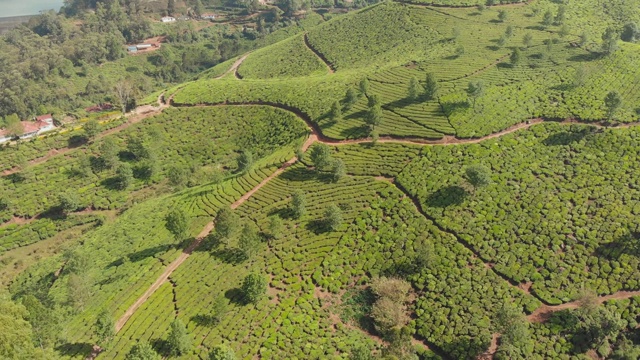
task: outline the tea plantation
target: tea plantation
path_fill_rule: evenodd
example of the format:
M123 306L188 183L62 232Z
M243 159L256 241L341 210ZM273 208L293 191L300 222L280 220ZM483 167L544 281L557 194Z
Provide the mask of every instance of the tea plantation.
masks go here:
M0 269L7 269L7 296L0 290L0 306L15 319L30 324L28 342L43 351L43 359L421 359L636 359L640 357L640 77L640 1L414 0L373 3L260 5L254 28L242 22L242 36L259 38L254 49L216 65L185 82L138 98L138 104L157 106L150 114L104 122L94 133L78 129L0 147ZM291 26L266 25L285 15ZM0 345L0 358L16 358ZM26 265L19 258L30 248ZM41 257L39 243L50 247Z

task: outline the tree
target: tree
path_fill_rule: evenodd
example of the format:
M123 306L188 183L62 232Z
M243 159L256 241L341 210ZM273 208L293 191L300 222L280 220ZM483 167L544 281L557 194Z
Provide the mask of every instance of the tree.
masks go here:
M132 135L127 138L127 151L132 154L135 159L139 161L140 160L149 158L152 152L148 142L145 136L134 136Z
M278 215L274 215L269 217L268 231L271 238L276 239L280 239L282 236L285 228L282 220Z
M498 15L498 20L501 22L503 22L507 20L508 15L506 11L507 10L499 10Z
M580 40L579 44L581 47L585 47L587 46L589 42L589 38L587 33L585 32L583 32L580 36Z
M189 170L185 167L180 165L174 165L169 168L167 172L167 177L169 184L175 187L181 187L187 183L190 174Z
M119 147L111 137L108 137L103 140L99 147L100 157L104 164L107 168L114 168L117 166L119 159L118 155L119 153Z
M563 24L560 29L559 32L559 36L562 38L564 38L570 34L570 29L568 25L567 24Z
M380 125L382 118L382 109L380 103L375 103L372 105L370 105L365 116L365 123L369 124L370 131L374 130L378 126Z
M194 10L195 14L199 17L201 17L205 10L201 0L197 0L195 1Z
M322 170L328 166L331 165L332 161L331 157L330 148L325 144L321 143L317 143L312 146L311 150L310 155L311 160L317 170Z
M244 278L241 289L245 300L248 303L256 303L263 297L266 292L267 288L267 282L264 276L255 273L251 273Z
M421 93L421 87L416 77L411 77L411 78L408 85L408 98L413 101L417 100L420 97Z
M407 281L397 278L377 277L372 280L370 285L372 290L378 297L391 299L392 301L402 303L407 299L411 290L411 285Z
M132 84L126 80L122 80L115 85L114 90L114 95L120 106L123 115L126 113L127 107L133 97L134 90ZM168 0L171 2L172 0Z
M342 121L342 110L339 102L335 101L332 106L329 116L330 120L332 123L336 123Z
M7 210L10 206L10 205L9 201L5 198L0 197L0 211L2 211Z
M376 145L378 143L380 135L377 129L375 129L370 133L371 139L371 143L372 145Z
M99 123L94 119L91 119L86 122L83 127L84 132L87 139L91 140L95 138L100 132L100 127Z
M235 360L237 359L235 354L233 350L228 346L223 344L224 345L218 345L216 346L210 351L209 356L209 360Z
M505 33L505 37L507 38L511 38L514 34L514 30L513 26L510 25L506 27Z
M98 343L102 348L115 334L115 327L113 318L107 310L103 310L98 316L94 325L94 333L98 339Z
M554 16L550 9L547 11L546 11L543 17L542 24L545 26L549 26L553 24L554 20Z
M484 4L478 4L476 8L479 13L483 13L486 9L486 5Z
M510 57L510 63L514 66L520 63L522 57L520 49L516 47L512 53Z
M507 42L507 37L503 35L497 41L497 46L500 47L500 48L505 46Z
M460 29L457 27L453 27L451 31L451 40L455 41L456 40L459 38L460 34Z
M455 50L455 56L458 58L465 54L465 47L463 45L459 45Z
M341 226L343 222L343 218L342 211L337 205L331 203L326 209L324 215L324 223L329 229L333 231L337 231L340 226Z
M473 108L475 109L476 102L479 97L483 96L484 92L484 84L481 80L476 82L469 82L466 91L469 97L473 98Z
M618 42L619 36L614 28L611 27L606 29L602 36L603 43L602 44L602 51L606 54L611 54L618 49Z
M361 95L362 95L366 96L369 91L369 82L367 78L366 77L362 79L359 84L359 88Z
M224 242L228 245L230 241L237 233L239 229L240 223L240 219L234 212L231 208L227 207L222 207L218 212L215 219L215 227L216 235Z
M65 213L69 213L77 210L80 206L80 201L79 197L76 192L72 191L67 191L58 195L58 200L60 209Z
M558 9L558 13L556 15L554 20L557 25L564 25L564 23L566 20L566 7L565 5L561 5Z
M19 136L23 134L24 132L24 128L17 114L14 113L5 117L5 127L9 134L13 136Z
M623 30L621 34L621 40L625 41L626 42L634 42L640 39L640 29L637 23L632 22L630 23L625 24Z
M254 162L252 153L250 151L245 149L239 156L237 160L238 167L238 171L239 173L243 173L250 170Z
M531 33L526 33L523 38L523 45L527 48L531 47L533 44L533 37Z
M28 314L24 306L13 302L3 291L0 291L0 335L0 358L5 359L23 359L25 360L34 358L34 348L31 327L27 320Z
M43 304L34 295L27 295L21 301L29 314L24 318L30 323L32 329L34 341L39 348L47 348L54 345L61 330L61 318L58 312L53 309L49 308Z
M253 226L248 222L244 224L238 243L239 247L247 259L252 258L255 253L259 250L260 241L260 237L257 231L254 226Z
M299 219L306 214L306 197L302 190L297 189L292 195L291 208L294 218Z
M344 162L342 159L335 159L333 163L332 175L334 183L335 182L337 182L345 176L346 176L346 170Z
M410 319L408 316L404 305L396 302L388 298L379 298L374 304L372 308L371 315L375 322L375 326L378 331L384 335L388 334L394 329L398 330L407 324Z
M438 84L436 76L434 73L427 73L425 86L424 88L425 92L425 96L428 100L432 100L436 98L438 90Z
M512 345L517 348L523 348L531 338L526 317L521 310L509 303L505 303L497 313L493 323L497 332L501 334L501 343Z
M491 176L490 171L487 167L480 165L473 165L465 168L465 177L471 186L475 189L487 186L491 183Z
M605 105L607 109L607 118L612 121L616 113L622 104L622 99L617 91L612 91L607 94L604 100Z
M347 89L345 96L344 102L344 106L347 111L349 109L357 102L358 98L357 91L350 87L350 88Z
M169 16L173 16L175 13L175 0L168 0L167 7L167 13Z
M149 343L145 342L139 342L133 346L129 352L125 357L126 360L162 360L161 356L157 353Z
M222 295L218 295L215 299L212 306L210 319L213 324L217 324L220 323L228 311L228 300Z
M167 342L170 352L173 356L186 355L192 348L192 340L185 326L181 320L177 319L171 322L170 327L169 333L167 338Z
M372 351L370 347L366 345L361 344L356 346L352 349L348 359L351 360L375 360L375 358L372 354Z
M131 167L128 163L123 163L118 166L116 172L115 183L115 187L120 190L125 190L130 186L133 179L133 171Z
M586 65L582 65L577 68L575 73L573 85L577 87L583 86L588 76L588 71Z
M165 219L166 223L166 228L174 235L177 240L181 240L185 238L188 234L189 226L189 220L188 216L185 211L178 208L176 208L167 215Z

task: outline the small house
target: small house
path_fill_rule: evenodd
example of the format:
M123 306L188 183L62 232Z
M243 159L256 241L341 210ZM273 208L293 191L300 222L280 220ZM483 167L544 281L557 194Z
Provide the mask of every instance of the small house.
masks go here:
M174 22L177 20L173 17L167 16L163 17L162 16L161 21L164 23L169 23Z
M143 50L151 48L153 46L150 44L139 44L137 45L136 46L137 50Z
M206 20L211 20L215 19L215 16L216 15L208 13L210 14L203 14L201 15L201 19Z
M127 49L128 52L132 53L136 53L138 50L139 49L135 46L128 46Z
M7 131L8 130L0 130L0 144L7 142L11 140L12 140L12 136L9 135Z

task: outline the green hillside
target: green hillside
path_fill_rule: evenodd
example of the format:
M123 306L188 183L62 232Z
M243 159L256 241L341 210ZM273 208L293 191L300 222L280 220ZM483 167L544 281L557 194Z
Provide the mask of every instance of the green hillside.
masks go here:
M386 1L350 11L331 10L314 3L268 5L256 13L256 28L243 26L243 33L260 36L253 50L229 58L186 82L139 97L137 112L99 124L92 134L93 119L81 128L2 147L0 187L0 264L7 295L0 291L0 304L23 332L25 355L18 355L0 335L0 357L59 359L422 359L637 359L640 355L640 196L638 147L640 139L640 3L636 0L441 1ZM265 29L267 21L285 15L290 25Z

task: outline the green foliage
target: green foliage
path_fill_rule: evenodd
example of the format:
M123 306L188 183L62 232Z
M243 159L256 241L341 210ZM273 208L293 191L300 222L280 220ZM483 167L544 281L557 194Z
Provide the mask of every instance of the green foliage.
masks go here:
M193 346L191 337L182 321L178 319L171 321L169 332L167 336L167 343L170 352L173 356L186 355L191 351Z
M422 91L422 88L419 83L416 77L412 77L409 82L408 89L408 97L409 99L414 101L418 99L421 95Z
M189 169L188 169L182 165L173 165L168 169L167 174L167 178L170 185L177 187L181 187L185 185L188 181L191 174L190 173Z
M520 49L519 48L515 48L510 57L510 63L515 66L516 65L517 65L521 62L522 58L522 53Z
M116 175L114 183L115 183L115 187L119 190L125 190L132 184L133 180L133 171L131 167L128 163L122 163L118 165L116 171Z
M342 109L339 101L337 101L333 103L331 110L329 114L329 118L331 122L338 122L342 121L343 117L342 116Z
M305 215L307 211L306 212L307 203L305 193L298 189L292 194L291 205L291 210L293 214L294 218L299 219Z
M59 207L66 213L72 212L77 210L80 206L80 199L77 193L70 191L60 194L58 199L59 203Z
M426 99L431 100L435 99L437 97L438 89L438 85L436 75L433 73L428 73L426 77L426 82L424 87Z
M268 227L269 235L272 239L280 239L283 235L285 228L284 224L281 217L277 215L274 215L269 218L269 223Z
M490 170L486 167L481 165L473 165L465 168L465 177L468 182L475 189L487 186L491 183L491 174Z
M251 273L244 278L241 288L244 298L247 303L257 303L265 295L267 287L267 282L264 276L260 275L256 273Z
M510 352L514 351L508 347L510 346L516 349L523 355L530 353L532 348L531 340L531 335L528 328L528 322L522 310L514 306L510 303L505 303L502 307L496 314L494 321L494 325L498 333L501 333L501 347L503 347Z
M613 119L616 113L622 105L622 100L620 95L617 91L613 91L608 93L604 100L605 105L607 109L607 115L608 119Z
M342 211L337 205L331 203L326 209L324 215L324 222L327 227L328 228L333 231L337 231L341 226L344 221Z
M145 342L139 342L133 346L124 359L128 360L160 360L161 356L157 353L149 343Z
M99 123L94 119L90 119L90 120L86 122L83 126L83 128L85 135L88 139L92 139L96 137L95 136L99 134L101 129Z
M23 305L13 303L5 294L0 294L0 332L2 335L0 338L0 356L7 359L12 359L25 360L33 358L35 350L32 341L32 334L31 327L26 320L28 313Z
M253 155L249 150L244 150L238 157L237 164L238 164L237 168L238 170L237 171L241 173L250 170L254 162Z
M31 326L34 342L38 347L45 348L50 348L56 343L61 329L61 317L58 311L47 307L34 296L32 295L28 295L21 300L21 301L28 314L25 318Z
M235 360L237 359L235 353L229 346L225 345L219 345L215 347L209 352L209 360Z
M310 154L310 158L315 168L319 170L323 170L329 166L330 166L332 162L331 155L329 147L325 144L321 143L316 143L311 147Z
M187 213L180 209L175 209L166 216L166 227L175 237L179 241L183 240L188 234L189 228L189 218Z
M346 168L343 160L339 159L335 159L334 161L333 159L332 172L332 177L334 182L340 181L345 175L346 177Z
M229 244L230 240L235 237L240 229L240 219L231 208L227 207L222 207L217 213L215 219L215 230L216 234L221 240L227 244Z
M245 222L238 241L238 246L245 256L248 259L252 258L260 249L261 238L255 226L251 223Z
M615 52L619 48L618 43L619 35L615 29L610 27L606 29L602 36L602 51L606 54L611 54Z
M498 20L501 22L503 22L507 20L508 14L506 11L507 10L499 10L498 13Z
M103 310L98 316L94 325L94 332L98 340L98 344L103 348L108 343L115 334L115 326L113 318L107 310Z
M346 92L345 97L343 101L344 107L347 110L351 109L352 106L356 103L358 99L358 95L355 89L351 87L349 87Z

